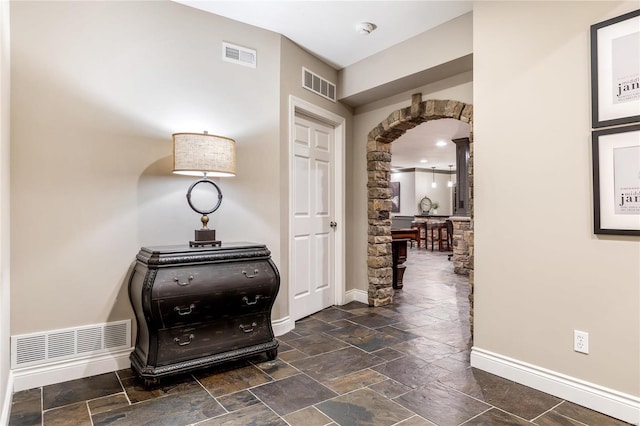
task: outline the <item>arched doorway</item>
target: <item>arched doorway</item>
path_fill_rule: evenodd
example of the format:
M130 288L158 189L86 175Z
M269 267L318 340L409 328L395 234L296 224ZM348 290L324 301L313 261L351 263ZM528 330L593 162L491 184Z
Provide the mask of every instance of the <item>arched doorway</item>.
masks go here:
M470 288L471 318L473 314L473 177L473 105L451 100L432 100L422 101L422 94L413 94L411 106L395 111L373 129L368 135L367 149L368 197L368 249L367 253L368 273L368 301L370 306L382 306L392 303L394 291L392 287L391 208L391 192L389 183L391 172L391 143L400 137L407 131L427 121L448 118L459 120L471 124L469 170L469 209L471 217L454 223L454 239L467 250Z

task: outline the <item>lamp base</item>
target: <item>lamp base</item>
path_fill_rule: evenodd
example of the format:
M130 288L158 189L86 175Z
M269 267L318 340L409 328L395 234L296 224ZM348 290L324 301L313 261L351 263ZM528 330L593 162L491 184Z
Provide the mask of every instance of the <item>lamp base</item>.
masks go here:
M194 247L213 246L221 246L221 241L215 240L211 240L213 241L190 241L189 243L190 247Z
M189 241L190 247L213 246L221 246L221 241L216 240L215 234L215 230L207 229L201 229L199 230L195 230L195 237L194 241Z

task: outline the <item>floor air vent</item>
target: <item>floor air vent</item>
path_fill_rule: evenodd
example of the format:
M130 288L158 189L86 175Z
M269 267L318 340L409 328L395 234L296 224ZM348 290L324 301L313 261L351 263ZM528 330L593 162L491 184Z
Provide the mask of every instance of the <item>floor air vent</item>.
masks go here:
M331 100L334 102L336 101L336 86L332 83L309 70L303 67L302 70L302 83L303 87L321 96Z
M252 49L235 45L223 41L223 55L222 59L227 62L229 62L253 68L256 68L257 51Z
M57 330L45 332L11 336L11 369L49 363L96 354L109 352L129 348L131 344L131 320L124 320L115 322Z

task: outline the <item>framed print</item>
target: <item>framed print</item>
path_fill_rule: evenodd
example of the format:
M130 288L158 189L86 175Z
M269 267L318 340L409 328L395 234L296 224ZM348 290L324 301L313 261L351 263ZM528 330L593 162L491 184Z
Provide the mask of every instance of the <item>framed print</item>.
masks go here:
M391 195L392 207L391 212L396 213L400 212L400 182L390 182Z
M594 131L592 137L594 212L594 234L635 235L640 236L640 125L635 125Z
M591 26L592 128L632 123L640 121L640 9L599 23Z

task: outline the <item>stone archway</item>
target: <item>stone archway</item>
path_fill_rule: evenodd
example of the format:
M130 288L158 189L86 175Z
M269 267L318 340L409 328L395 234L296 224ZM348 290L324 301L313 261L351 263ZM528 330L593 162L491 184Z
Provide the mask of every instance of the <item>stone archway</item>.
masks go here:
M400 137L407 131L427 121L448 118L452 118L471 124L469 171L469 205L471 218L463 218L458 223L454 222L454 257L456 253L456 245L464 248L466 252L470 285L471 316L473 316L473 223L472 219L473 215L473 109L472 105L450 100L432 100L422 101L422 94L413 94L411 106L393 112L368 134L367 150L368 196L368 250L367 254L368 270L368 301L370 306L382 306L392 303L394 291L392 287L391 208L390 192L391 162L391 143Z

